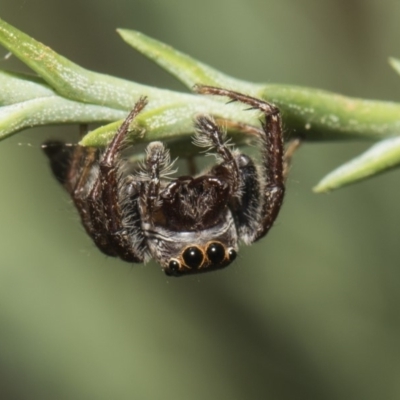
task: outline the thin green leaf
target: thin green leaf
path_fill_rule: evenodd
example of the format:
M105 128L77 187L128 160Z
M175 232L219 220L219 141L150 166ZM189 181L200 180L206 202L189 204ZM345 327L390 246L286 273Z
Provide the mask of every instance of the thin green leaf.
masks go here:
M69 99L119 109L130 110L141 95L145 95L154 98L150 106L156 106L159 102L164 103L181 98L180 94L171 91L154 88L107 75L94 72L85 69L58 54L48 47L37 41L0 19L0 43L35 71L49 85L60 95Z
M1 89L0 94L0 106L10 105L28 100L55 95L54 91L39 78L29 75L23 74L0 70L0 85Z
M124 117L127 112L100 106L81 103L69 100L59 96L45 83L39 78L23 74L19 74L0 70L0 106L0 140L5 138L20 130L34 126L45 125L60 123L66 123L110 121Z
M391 137L400 133L400 103L360 99L345 96L321 90L290 86L276 85L265 85L260 97L273 102L280 108L283 114L285 126L290 133L305 140L321 141L328 140L373 140Z
M380 173L400 165L400 136L382 141L375 145L358 157L343 165L324 177L313 190L318 193L330 191Z
M112 109L95 105L84 104L65 99L58 96L47 96L49 97L37 98L6 106L0 107L0 140L10 136L14 133L24 129L36 126L59 124L77 123L78 121L82 123L88 123L102 121L108 121L125 116L125 111Z
M134 30L118 29L117 31L127 43L163 68L174 76L183 83L190 89L196 84L208 85L227 88L249 94L256 94L260 86L233 78L203 63L198 61L187 55L163 43Z

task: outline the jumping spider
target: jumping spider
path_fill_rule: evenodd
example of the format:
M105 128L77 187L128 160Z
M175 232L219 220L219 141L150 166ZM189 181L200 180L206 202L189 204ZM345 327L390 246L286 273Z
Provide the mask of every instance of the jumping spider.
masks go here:
M93 147L69 146L61 142L47 142L42 146L49 159L54 175L70 194L80 215L84 227L99 249L108 256L118 257L125 261L136 263L146 262L152 257L158 262L167 275L177 276L210 271L226 267L236 258L239 239L248 245L263 237L273 225L282 204L285 189L284 180L285 162L280 113L277 107L264 101L228 90L206 86L199 86L196 91L200 93L226 96L233 101L239 101L263 112L265 117L262 128L246 127L259 139L262 162L258 168L249 156L231 149L222 130L210 116L200 115L195 120L195 145L214 149L220 162L201 176L182 176L172 180L165 179L172 166L169 152L160 141L151 142L147 147L145 159L139 171L123 174L128 162L121 158L121 153L127 146L126 138L131 122L147 104L146 97L139 100L103 153Z

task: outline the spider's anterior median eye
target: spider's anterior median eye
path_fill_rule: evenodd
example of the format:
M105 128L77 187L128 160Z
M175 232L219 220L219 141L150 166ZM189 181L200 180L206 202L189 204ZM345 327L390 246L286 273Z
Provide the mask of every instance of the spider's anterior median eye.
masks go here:
M202 251L197 247L193 246L192 247L188 247L183 253L183 258L185 262L186 265L191 268L196 269L201 266L201 265L203 261L203 255Z
M212 243L208 246L207 251L207 256L210 261L214 264L219 264L224 260L225 256L225 250L223 245L219 243Z

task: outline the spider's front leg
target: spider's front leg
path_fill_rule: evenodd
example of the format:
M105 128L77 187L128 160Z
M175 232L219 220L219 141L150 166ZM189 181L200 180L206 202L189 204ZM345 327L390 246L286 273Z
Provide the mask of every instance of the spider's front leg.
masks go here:
M143 255L140 251L142 239L136 237L138 234L137 229L134 225L133 217L138 216L137 205L138 194L133 191L131 185L122 176L120 156L124 148L126 136L129 130L130 123L145 106L147 102L145 98L141 98L123 123L99 160L99 168L97 177L86 199L89 219L93 238L97 246L106 254L119 257L127 262L143 262ZM126 186L130 187L129 191Z
M242 225L247 222L249 226L244 229L245 233L243 239L248 243L256 241L263 237L269 230L272 226L278 214L282 204L285 190L284 180L284 165L283 156L284 150L281 121L279 109L273 105L264 101L229 90L207 86L198 86L195 90L199 93L226 96L235 101L239 101L249 105L254 109L259 109L265 114L265 122L262 123L262 129L257 129L259 139L261 143L262 169L263 182L259 184L256 170L251 160L246 156L242 156L242 163L241 174L243 185L243 197L253 201L248 207L246 211L252 215L242 215L243 220ZM263 187L263 191L259 197L257 192ZM261 205L257 205L259 198ZM253 220L253 224L249 223Z

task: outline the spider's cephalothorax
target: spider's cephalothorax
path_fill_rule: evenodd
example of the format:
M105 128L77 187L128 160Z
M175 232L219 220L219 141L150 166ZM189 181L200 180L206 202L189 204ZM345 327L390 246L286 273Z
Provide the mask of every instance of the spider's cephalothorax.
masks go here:
M196 90L201 93L223 95L262 111L265 117L261 128L251 128L252 133L257 136L261 147L261 165L257 168L252 159L229 146L221 129L210 116L198 116L195 121L196 134L194 144L215 150L220 162L205 173L196 177L182 176L174 180L165 179L172 167L168 151L161 142L153 142L148 145L145 159L136 173L126 173L128 161L121 159L121 153L126 147L126 139L130 124L147 103L145 98L140 99L104 152L91 148L79 146L69 146L60 142L46 142L43 147L49 159L54 174L70 194L80 214L84 227L100 250L107 255L118 257L126 261L139 263L154 258L168 275L178 276L220 269L230 264L236 257L240 240L248 244L258 240L268 232L277 216L282 203L284 192L284 178L283 143L280 114L276 107L261 100L223 89L200 86Z

